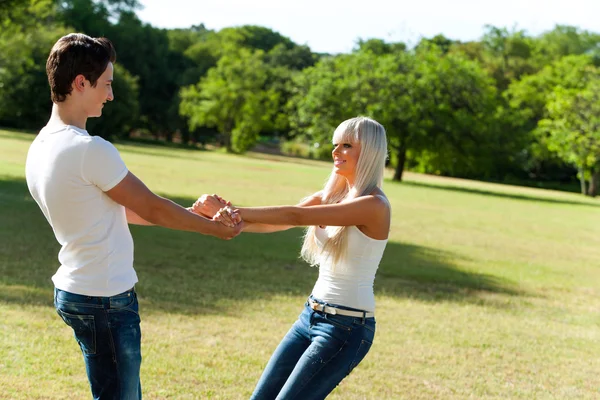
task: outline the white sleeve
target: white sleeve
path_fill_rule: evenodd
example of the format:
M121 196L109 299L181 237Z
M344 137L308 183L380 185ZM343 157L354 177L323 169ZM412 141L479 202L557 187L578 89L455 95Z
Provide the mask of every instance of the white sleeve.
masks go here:
M117 149L109 142L95 135L90 142L82 160L82 175L85 180L93 184L105 192L115 187L127 174L128 170Z

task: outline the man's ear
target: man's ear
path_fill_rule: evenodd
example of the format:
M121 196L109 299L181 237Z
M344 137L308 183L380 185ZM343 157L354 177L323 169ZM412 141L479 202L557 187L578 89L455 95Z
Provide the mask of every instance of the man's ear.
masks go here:
M72 85L73 85L73 89L80 92L84 90L87 85L89 85L89 81L88 83L86 79L82 74L78 74L75 78Z

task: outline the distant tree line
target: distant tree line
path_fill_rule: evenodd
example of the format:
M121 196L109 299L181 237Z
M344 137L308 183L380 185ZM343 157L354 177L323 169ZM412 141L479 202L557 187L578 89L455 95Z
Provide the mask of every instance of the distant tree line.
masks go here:
M105 118L90 121L89 130L104 137L127 138L133 135L186 143L216 143L233 152L244 153L265 138L288 143L310 143L308 150L311 157L324 158L329 155L331 133L340 121L358 115L369 115L386 126L390 143L390 163L395 169L394 180L401 180L405 169L433 174L506 182L571 182L578 178L582 193L597 196L600 182L600 35L570 26L559 26L534 38L524 31L488 26L479 41L458 42L440 35L423 39L411 49L403 43L389 43L379 39L359 40L350 54L318 54L270 29L258 26L227 28L217 31L206 29L203 24L184 29L159 29L140 21L135 12L141 7L136 0L4 0L0 4L0 126L36 130L46 122L51 106L44 64L53 42L70 31L111 38L117 50L114 87L116 102L105 107Z

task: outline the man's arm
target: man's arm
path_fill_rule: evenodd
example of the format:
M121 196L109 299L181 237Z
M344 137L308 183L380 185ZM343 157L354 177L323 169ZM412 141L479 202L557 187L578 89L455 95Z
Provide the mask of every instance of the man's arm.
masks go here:
M138 225L149 226L153 226L155 225L145 220L138 215L134 212L126 208L125 207L127 221L129 224Z
M224 239L230 239L239 234L243 224L235 227L228 227L218 222L207 219L191 212L168 199L158 196L148 189L143 182L129 171L125 178L113 188L105 192L111 199L121 205L134 214L144 222L172 229L195 232L218 237Z

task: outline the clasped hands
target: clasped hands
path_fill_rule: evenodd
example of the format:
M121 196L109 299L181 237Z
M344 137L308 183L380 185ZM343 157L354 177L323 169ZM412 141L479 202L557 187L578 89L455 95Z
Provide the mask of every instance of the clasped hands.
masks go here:
M226 226L230 227L234 227L243 221L238 210L232 206L231 202L227 201L215 194L212 195L204 194L200 196L189 210L197 214L221 223Z

